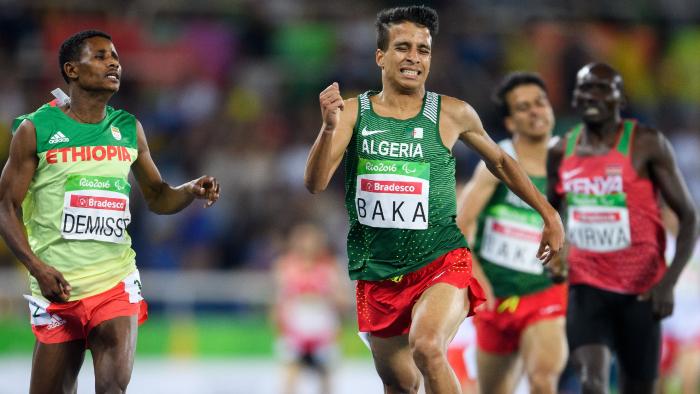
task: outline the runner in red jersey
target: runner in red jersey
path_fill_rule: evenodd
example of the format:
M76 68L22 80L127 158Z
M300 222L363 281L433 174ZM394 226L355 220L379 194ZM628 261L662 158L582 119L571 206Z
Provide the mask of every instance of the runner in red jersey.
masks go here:
M277 347L284 366L284 393L293 393L297 391L297 382L302 368L309 368L319 373L322 393L331 393L331 371L338 354L337 342L340 331L340 318L343 311L348 305L346 295L350 293L348 283L343 280L338 260L328 251L326 238L317 226L310 224L299 224L291 230L287 251L278 258L274 266L274 273L277 295L273 309L273 318L279 334Z
M574 107L580 111L583 122L550 150L548 160L548 197L556 208L566 209L569 245L570 285L567 330L572 362L581 381L583 393L605 393L608 389L611 352L615 352L620 368L620 392L625 393L652 393L658 376L660 345L660 320L673 312L673 289L683 268L690 257L697 234L697 212L678 168L670 144L659 131L630 120L621 120L620 111L624 103L621 77L610 65L595 63L584 66L578 73L573 100ZM680 219L677 251L668 270L664 260L665 237L659 214L658 192Z

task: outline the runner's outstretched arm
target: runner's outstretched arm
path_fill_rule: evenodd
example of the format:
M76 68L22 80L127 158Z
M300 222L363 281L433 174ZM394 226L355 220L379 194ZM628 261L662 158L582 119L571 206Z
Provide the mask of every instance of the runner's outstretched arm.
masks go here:
M137 120L138 157L132 165L132 170L150 210L158 214L172 214L178 212L188 206L195 198L206 199L205 207L211 206L219 199L220 187L216 179L210 176L204 176L175 187L164 182L156 166L151 157L148 145L142 125Z
M543 229L541 241L537 256L546 264L559 252L564 243L564 232L562 223L558 213L532 183L527 175L517 162L500 148L489 136L484 129L480 119L472 107L463 102L454 99L449 101L445 99L444 112L448 117L447 121L455 125L460 130L459 138L474 150L481 155L489 170L526 203L540 213L545 224Z
M21 205L25 197L36 170L38 163L36 152L36 133L34 125L26 119L18 128L12 139L9 157L0 177L0 234L14 254L27 269L37 280L43 296L51 302L67 302L70 296L71 287L59 271L43 262L32 251L28 242L21 220L22 210Z
M340 94L338 83L334 82L320 93L319 98L323 123L317 138L310 151L307 161L304 177L305 186L312 193L317 193L325 190L333 174L336 170L351 139L357 116L357 99L343 100Z

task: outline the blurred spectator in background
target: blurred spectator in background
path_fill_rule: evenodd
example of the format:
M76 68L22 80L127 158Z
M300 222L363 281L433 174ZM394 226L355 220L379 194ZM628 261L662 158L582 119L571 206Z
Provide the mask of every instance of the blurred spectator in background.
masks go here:
M284 253L273 264L276 296L272 311L272 317L278 332L278 349L284 365L284 376L283 383L284 393L296 393L300 371L304 368L309 368L318 373L321 382L320 393L325 394L331 393L331 375L338 357L338 337L340 333L341 316L348 306L347 300L350 292L340 263L328 247L325 235L318 226L310 223L294 225L289 235Z

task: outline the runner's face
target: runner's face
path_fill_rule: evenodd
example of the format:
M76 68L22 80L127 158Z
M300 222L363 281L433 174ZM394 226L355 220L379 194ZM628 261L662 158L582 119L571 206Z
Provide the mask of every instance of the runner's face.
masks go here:
M94 91L106 91L117 92L119 89L122 70L119 61L119 57L112 42L104 37L91 37L84 41L83 48L80 59L76 64L78 77L77 83L85 90Z
M432 39L428 28L417 25L411 22L389 25L389 43L386 52L378 49L376 55L376 60L387 80L397 86L401 91L412 91L424 86L429 72L431 57L431 47Z
M554 117L552 108L549 102L545 91L539 86L535 84L525 84L516 87L506 94L505 99L510 111L510 115L505 118L505 124L507 128L511 133L535 139L548 138L551 134L554 124Z
M576 108L585 122L590 123L601 123L615 118L619 111L623 100L622 93L620 89L620 79L619 75L609 72L605 69L598 69L594 68L588 69L583 68L577 77L576 86L573 97L574 108Z

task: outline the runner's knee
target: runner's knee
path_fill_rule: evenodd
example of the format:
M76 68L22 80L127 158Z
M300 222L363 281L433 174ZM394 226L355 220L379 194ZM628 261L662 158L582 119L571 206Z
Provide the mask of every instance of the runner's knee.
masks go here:
M418 338L413 338L409 340L412 355L415 362L419 369L423 370L437 362L441 359L444 359L446 355L443 344L434 336L423 336Z
M547 371L543 372L539 371L528 373L528 380L530 387L532 393L555 393L558 379L558 374Z
M601 377L593 376L580 376L581 390L582 393L601 393L599 394L607 393L608 388L605 379Z
M420 378L417 373L409 370L400 370L388 367L377 366L377 371L388 393L417 393L420 387Z
M116 368L111 371L104 371L98 374L96 370L95 385L95 390L97 394L104 393L125 393L131 377L131 370L124 368Z

